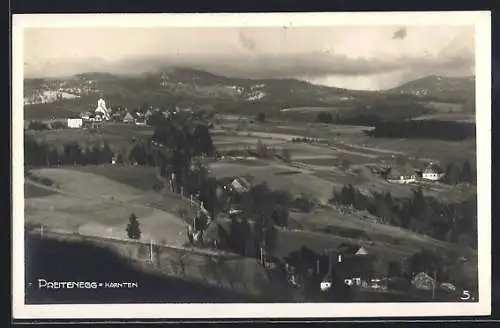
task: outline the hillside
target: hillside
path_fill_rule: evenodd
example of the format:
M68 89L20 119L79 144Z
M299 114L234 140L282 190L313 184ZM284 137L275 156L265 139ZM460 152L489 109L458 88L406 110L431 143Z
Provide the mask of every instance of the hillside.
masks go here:
M84 242L78 243L44 239L34 236L27 239L25 256L26 268L26 303L31 304L57 304L80 303L84 304L111 303L203 303L217 302L226 303L252 301L258 301L248 296L239 294L226 289L212 287L174 277L144 272L129 262L106 249ZM37 288L37 280L42 277L47 280L66 281L125 282L138 282L139 288L102 288L90 291L85 289L61 289L57 291Z
M191 68L170 68L133 76L121 76L97 72L81 74L66 78L50 79L26 79L24 91L25 115L31 118L41 118L50 114L64 117L69 112L77 112L94 107L98 97L104 96L109 107L119 106L138 107L146 103L156 107L175 107L211 110L215 109L219 112L237 112L250 114L262 111L269 113L278 113L283 109L290 109L306 107L325 108L325 111L341 112L352 112L356 114L373 114L388 118L405 118L431 114L440 111L421 103L427 101L440 101L445 102L450 100L462 102L473 100L474 79L430 77L411 82L387 92L349 90L312 84L307 82L294 79L249 79L224 77Z
M458 103L474 101L475 95L475 77L453 77L429 76L424 78L423 78L406 83L398 87L389 90L390 93L398 94L413 95L420 98L425 98L445 102L458 102Z

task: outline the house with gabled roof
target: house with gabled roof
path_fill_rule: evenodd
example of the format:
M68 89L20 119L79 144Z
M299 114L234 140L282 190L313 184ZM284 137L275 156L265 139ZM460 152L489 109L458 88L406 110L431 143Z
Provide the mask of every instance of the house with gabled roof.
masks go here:
M252 186L250 182L246 179L243 177L235 176L237 177L225 177L219 180L219 181L223 186L224 189L228 191L234 191L238 193L241 193L249 191Z
M345 242L342 242L338 247L337 249L338 253L343 255L346 256L367 255L368 255L368 251L362 246Z
M123 119L123 122L126 123L134 123L135 121L134 117L133 116L130 112L127 112Z
M426 180L434 181L438 181L443 178L445 174L443 170L436 164L432 162L431 162L423 169L422 174L422 178Z

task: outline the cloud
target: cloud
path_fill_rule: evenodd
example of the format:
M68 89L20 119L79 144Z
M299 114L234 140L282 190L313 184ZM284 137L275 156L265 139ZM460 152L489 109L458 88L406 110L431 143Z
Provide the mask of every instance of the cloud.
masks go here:
M396 26L376 27L357 27L285 28L229 28L151 29L69 30L39 30L26 37L25 73L29 76L49 76L66 75L90 71L103 71L116 74L134 74L157 70L164 66L181 66L195 68L226 76L253 78L300 78L312 81L327 81L356 87L360 85L372 88L382 87L408 79L417 78L424 74L449 75L469 75L474 73L474 29L467 27L437 27L433 26L396 28Z

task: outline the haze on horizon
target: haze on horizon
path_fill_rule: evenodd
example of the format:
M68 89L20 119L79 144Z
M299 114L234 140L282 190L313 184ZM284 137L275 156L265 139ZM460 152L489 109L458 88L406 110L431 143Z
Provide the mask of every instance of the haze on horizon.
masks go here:
M96 27L74 28L27 28L24 32L24 77L57 77L89 72L104 72L116 74L136 74L158 70L164 67L190 67L230 77L257 78L296 78L319 84L350 89L373 90L387 89L429 75L454 76L474 76L474 28L470 26L353 26L345 27L254 27L154 28Z

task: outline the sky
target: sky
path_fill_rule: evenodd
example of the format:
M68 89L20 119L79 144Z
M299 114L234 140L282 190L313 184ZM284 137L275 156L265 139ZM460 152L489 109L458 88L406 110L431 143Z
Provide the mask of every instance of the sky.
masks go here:
M474 28L469 26L333 26L329 27L171 27L149 28L140 27L28 28L24 29L24 77L44 77L65 76L84 72L99 71L120 74L136 74L168 67L182 66L200 69L227 76L255 78L296 78L323 85L362 90L377 90L391 88L411 80L431 75L456 76L474 76Z

